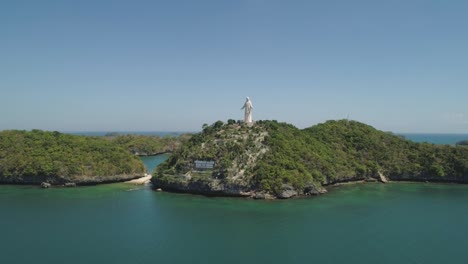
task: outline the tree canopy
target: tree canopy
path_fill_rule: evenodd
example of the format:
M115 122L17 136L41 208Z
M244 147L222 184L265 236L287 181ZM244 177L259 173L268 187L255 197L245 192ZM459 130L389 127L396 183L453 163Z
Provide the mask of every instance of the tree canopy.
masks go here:
M47 179L58 182L63 182L79 180L84 181L89 178L105 181L118 175L142 175L145 171L143 162L123 148L102 137L92 137L72 135L38 130L26 131L8 130L0 132L0 181L7 182L36 181Z

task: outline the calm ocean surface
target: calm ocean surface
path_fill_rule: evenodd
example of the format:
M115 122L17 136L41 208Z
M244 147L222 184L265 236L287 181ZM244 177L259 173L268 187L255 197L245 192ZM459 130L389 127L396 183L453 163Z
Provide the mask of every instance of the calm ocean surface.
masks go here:
M0 263L243 263L461 263L468 263L468 226L468 185L399 183L385 184L358 184L333 188L328 194L317 197L279 201L260 201L232 198L209 198L201 196L155 192L146 186L137 186L122 183L86 187L42 189L30 186L0 185ZM149 170L164 160L167 156L143 158Z
M417 142L426 142L436 144L448 144L453 145L463 140L468 140L468 134L435 134L413 133L403 133L399 135L401 135L410 140Z

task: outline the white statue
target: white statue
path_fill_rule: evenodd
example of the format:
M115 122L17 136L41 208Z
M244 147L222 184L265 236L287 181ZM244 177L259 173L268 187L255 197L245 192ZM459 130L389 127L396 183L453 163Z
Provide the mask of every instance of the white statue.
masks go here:
M253 107L252 102L251 102L249 97L246 97L246 101L244 105L240 110L245 109L244 122L247 124L252 124L252 111Z

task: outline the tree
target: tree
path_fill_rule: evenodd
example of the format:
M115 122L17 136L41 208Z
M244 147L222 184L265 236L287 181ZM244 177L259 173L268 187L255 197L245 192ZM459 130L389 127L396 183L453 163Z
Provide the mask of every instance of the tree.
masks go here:
M219 121L217 121L213 124L213 128L215 129L219 129L220 128L224 125L223 121L217 120Z

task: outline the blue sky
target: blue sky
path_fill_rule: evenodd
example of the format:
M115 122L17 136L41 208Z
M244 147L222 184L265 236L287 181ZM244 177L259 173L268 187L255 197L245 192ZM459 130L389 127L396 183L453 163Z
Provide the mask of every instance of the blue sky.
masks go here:
M37 129L67 131L195 131L201 129L202 124L230 118L241 119L243 114L240 108L249 95L254 105L254 119L275 119L293 124L301 128L329 120L349 117L386 131L403 132L468 133L468 1L332 1L261 1L203 1L26 1L0 1L0 129Z

